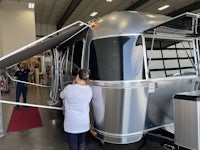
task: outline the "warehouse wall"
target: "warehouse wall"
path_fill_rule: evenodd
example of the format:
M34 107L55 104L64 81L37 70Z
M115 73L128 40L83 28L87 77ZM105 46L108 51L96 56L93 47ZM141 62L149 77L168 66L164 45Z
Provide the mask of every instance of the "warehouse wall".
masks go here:
M56 31L57 30L56 25L46 24L42 24L36 23L36 38L38 39L42 37L52 33Z
M0 21L0 56L4 55L3 54L3 43L2 30L2 21ZM0 10L0 18L2 18L1 15L2 17L1 8Z
M36 40L35 21L35 17L34 10L32 9L28 9L28 4L26 3L21 3L10 1L3 0L0 4L0 48L1 54L0 52L0 57L5 55L18 49Z

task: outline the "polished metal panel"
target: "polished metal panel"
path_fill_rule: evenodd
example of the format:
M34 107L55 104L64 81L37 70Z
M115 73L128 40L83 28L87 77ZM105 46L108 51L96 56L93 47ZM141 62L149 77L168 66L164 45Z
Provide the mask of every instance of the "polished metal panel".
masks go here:
M51 96L57 101L59 87L65 83L69 83L76 72L73 72L73 66L77 66L76 58L80 63L76 69L85 68L91 69L91 79L89 83L93 90L93 96L92 105L94 113L91 124L91 129L97 133L95 137L107 142L121 144L132 143L141 139L143 134L147 132L158 128L171 126L174 122L173 113L174 115L172 99L173 95L179 92L190 91L199 89L199 82L197 62L199 62L199 56L194 54L199 54L198 47L195 37L187 37L188 47L172 44L184 40L186 41L185 35L180 35L176 37L173 35L164 33L157 34L154 29L157 26L167 21L171 20L171 17L132 11L123 11L119 12L114 12L98 19L96 28L87 30L90 26L87 24L81 25L75 28L71 28L73 24L66 28L68 32L62 33L64 29L56 32L15 52L0 59L0 67L4 68L16 62L42 52L48 49L59 48L66 54L66 62L70 62L70 67L65 69L64 58L64 54L61 60L54 58L54 72L52 88L52 92L56 92ZM165 61L161 61L151 69L148 63L150 59L159 60L170 60L167 62L172 62L172 59L188 60L186 61L179 61L179 68L182 64L185 69L192 68L193 74L179 74L179 76L169 76L169 74L162 76L155 76L152 78L149 73L153 70L158 71L161 63L165 65ZM154 58L148 57L147 50L152 51L161 47L160 51L169 48L175 47L177 51L181 49L191 53L179 58L177 52L177 57L169 58ZM153 29L153 33L150 37L149 44L145 38L149 36L144 34L144 30ZM74 48L78 41L83 41L81 55L79 49ZM178 40L169 42L170 37L172 39L179 38ZM166 74L168 68L162 68ZM166 41L167 45L161 43L162 40ZM59 57L55 51L54 57ZM23 57L17 58L23 53ZM173 63L167 64L173 67ZM161 39L158 41L154 40L157 38ZM190 61L190 65L185 65ZM97 76L93 76L94 72ZM67 72L68 68L71 71Z
M142 137L144 127L146 112L148 93L148 83L144 82L115 82L107 82L96 81L92 82L93 96L92 104L94 113L94 126L91 128L96 131L99 138L112 143L129 143L140 140Z
M134 11L116 11L104 16L101 18L97 19L96 23L98 24L98 28L96 29L95 30L95 34L93 35L94 39L96 37L104 37L109 35L110 36L126 34L135 34L144 33L142 32L171 19L168 17L163 15L147 13L140 12Z
M85 53L85 60L83 66L89 67L91 69L91 73L95 73L100 75L94 76L92 75L92 80L90 83L93 90L93 98L92 103L94 115L93 117L94 121L91 124L91 130L97 132L96 137L101 140L112 143L124 144L128 143L135 142L141 139L143 134L149 131L160 128L164 128L174 134L174 129L173 125L174 121L173 102L173 97L176 93L195 90L199 89L199 84L198 71L195 66L199 58L197 54L189 55L187 54L179 59L186 59L186 62L180 61L185 68L191 67L193 71L192 74L179 74L179 76L171 75L167 74L165 77L161 76L157 76L154 78L149 77L149 68L148 63L151 58L147 58L147 50L153 50L155 38L160 38L160 41L167 41L164 46L162 42L162 51L169 47L168 56L164 58L164 60L168 59L168 65L173 67L173 63L169 64L170 60L178 58L177 57L169 58L171 56L170 49L175 48L176 50L182 48L183 51L189 50L193 53L198 53L196 47L195 43L193 38L186 38L189 45L188 47L176 45L179 41L186 40L185 35L174 36L171 34L157 34L154 32L148 46L145 40L143 32L165 22L172 20L165 16L154 15L154 17L147 13L133 12L114 12L96 20L98 27L90 32L88 35L87 47ZM126 49L126 44L128 43L122 42L123 37L129 37L133 39L132 43L133 44ZM137 73L132 72L127 76L118 76L129 72L134 69ZM131 55L134 57L127 57L126 62L124 59L126 55ZM121 48L121 53L116 53L116 50ZM159 64L154 69L160 70ZM116 56L120 56L119 63L116 58ZM90 57L95 53L92 62ZM157 51L161 43L161 42L157 44ZM170 41L165 39L177 39ZM153 60L159 60L156 56ZM140 37L144 38L141 43ZM141 53L144 57L139 57ZM133 60L134 65L130 64ZM160 63L165 63L164 61L160 61ZM184 62L191 63L188 65ZM127 52L131 49L131 53ZM116 64L120 64L116 68ZM91 68L92 65L97 66ZM190 67L192 63L194 66Z
M177 94L179 95L175 95L173 102L174 102L174 113L175 119L174 117L175 127L175 142L176 144L190 149L199 150L200 148L200 121L199 123L200 117L200 103L199 101L200 91L195 91L191 92L179 93ZM185 94L182 96L183 98L175 97L180 95L179 94ZM193 96L194 93L199 95L196 96Z
M143 134L148 131L163 127L163 126L170 127L173 122L174 124L173 109L173 105L172 96L176 93L186 91L193 91L197 80L196 76L191 76L189 77L174 77L168 78L154 79L143 81L109 81L94 81L90 83L92 85L93 93L93 98L92 103L94 114L94 122L91 126L91 129L97 132L97 138L107 142L114 143L127 143L136 142L141 139ZM153 90L151 92L152 84L154 84ZM172 129L173 132L173 126Z
M154 92L149 93L148 98L147 111L145 125L145 129L149 129L172 123L174 122L173 104L172 97L177 93L183 92L186 91L190 91L195 90L195 86L197 82L198 81L197 76L186 76L182 77L174 77L155 79L148 79L155 84L155 87ZM173 128L172 131L173 133Z

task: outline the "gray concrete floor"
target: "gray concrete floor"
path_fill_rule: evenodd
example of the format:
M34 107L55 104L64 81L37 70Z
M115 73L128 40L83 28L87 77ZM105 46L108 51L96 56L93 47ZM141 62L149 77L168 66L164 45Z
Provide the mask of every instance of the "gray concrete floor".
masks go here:
M4 135L0 140L0 150L69 150L68 146L65 133L63 129L63 116L62 111L56 110L51 110L39 108L39 110L43 124L43 127L35 128L23 131L18 132L6 133L6 132L14 105L3 104L3 121ZM114 144L106 143L103 145L95 138L88 132L86 139L86 145L88 150L122 150L120 149L127 150L138 150L141 146L143 144L143 140L135 143L122 145L118 144ZM27 103L49 105L46 103L50 100L49 95L49 89L45 88L35 87L29 86L28 94L27 99ZM147 140L145 145L140 150L160 150L165 149L159 143ZM13 85L10 93L2 93L2 100L15 101L15 86Z

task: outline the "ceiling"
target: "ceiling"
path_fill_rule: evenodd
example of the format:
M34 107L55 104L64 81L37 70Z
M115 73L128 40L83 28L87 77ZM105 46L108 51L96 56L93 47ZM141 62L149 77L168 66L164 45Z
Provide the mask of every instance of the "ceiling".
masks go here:
M185 12L192 12L196 13L200 12L200 0L143 0L113 0L112 2L108 2L105 0L10 0L13 1L17 1L20 3L26 3L31 2L35 3L35 17L36 23L41 24L47 24L56 25L58 29L64 26L72 23L79 20L84 22L88 22L90 20L97 18L114 11L128 10L135 11L140 11L152 13L162 14L171 16L175 16ZM159 11L158 8L166 4L170 5L170 7L162 11ZM99 13L95 17L91 17L90 14L95 11Z

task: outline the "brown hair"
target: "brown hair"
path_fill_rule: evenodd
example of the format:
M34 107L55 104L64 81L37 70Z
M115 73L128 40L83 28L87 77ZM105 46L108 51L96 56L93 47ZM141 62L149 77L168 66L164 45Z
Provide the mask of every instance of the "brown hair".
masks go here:
M78 73L80 79L85 80L89 79L90 71L91 70L84 69L80 69Z

